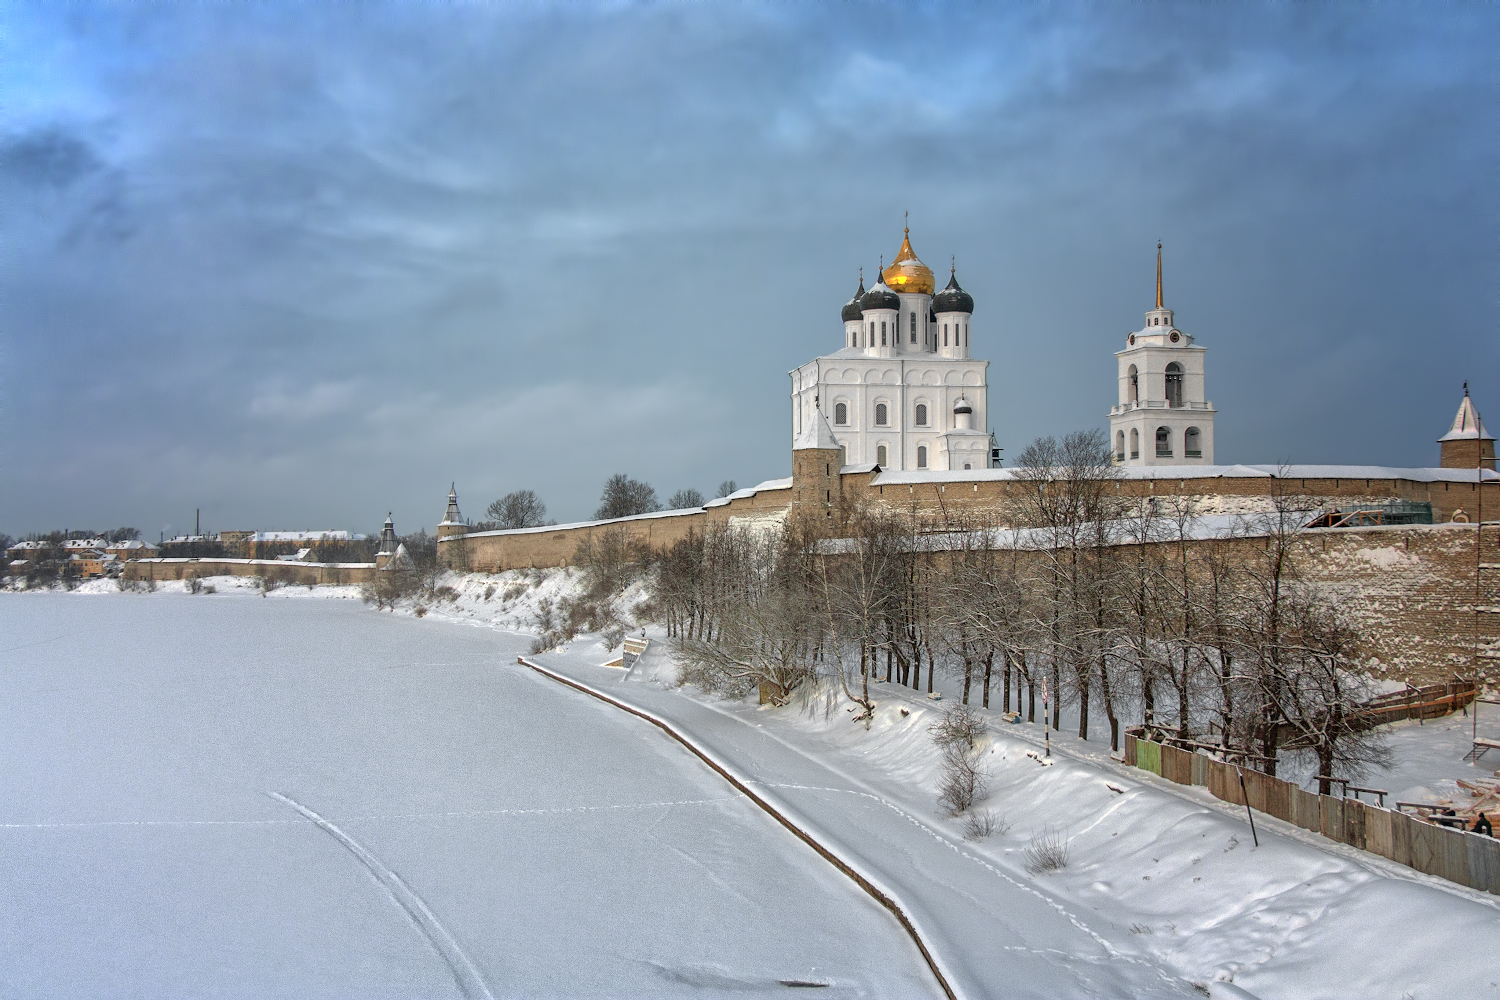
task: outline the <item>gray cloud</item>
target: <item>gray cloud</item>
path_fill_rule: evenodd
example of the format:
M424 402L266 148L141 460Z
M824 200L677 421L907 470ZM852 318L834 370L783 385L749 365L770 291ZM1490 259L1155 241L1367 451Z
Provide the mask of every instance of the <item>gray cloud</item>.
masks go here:
M18 118L0 153L9 246L1 282L0 528L14 532L69 522L179 523L200 505L222 526L373 525L391 508L404 528L434 521L451 478L474 511L508 488L537 488L557 517L586 516L610 472L646 477L662 491L784 475L789 463L785 371L838 343L837 314L858 269L894 252L906 209L918 252L936 269L952 254L977 302L975 351L991 358L993 422L1010 455L1036 435L1101 424L1113 393L1112 352L1148 305L1155 239L1167 240L1169 304L1207 346L1223 459L1429 463L1462 381L1496 369L1492 220L1494 10L1195 5L1022 7L908 6L297 6L33 9L18 24L0 88Z

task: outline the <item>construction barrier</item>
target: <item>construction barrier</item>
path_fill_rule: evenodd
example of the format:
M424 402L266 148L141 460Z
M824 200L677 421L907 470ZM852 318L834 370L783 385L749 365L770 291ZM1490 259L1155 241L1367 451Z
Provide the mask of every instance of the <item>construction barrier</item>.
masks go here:
M1360 800L1308 792L1291 783L1254 770L1240 768L1202 754L1125 734L1125 762L1180 784L1206 787L1219 800L1252 808L1328 838L1375 854L1430 875L1483 891L1500 895L1500 840L1474 833L1431 824L1404 812L1384 808Z

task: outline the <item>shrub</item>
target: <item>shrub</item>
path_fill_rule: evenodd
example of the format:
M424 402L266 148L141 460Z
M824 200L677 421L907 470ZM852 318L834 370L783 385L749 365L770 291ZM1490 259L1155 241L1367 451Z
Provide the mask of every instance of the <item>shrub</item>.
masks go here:
M1068 840L1064 832L1049 827L1041 833L1034 833L1025 851L1024 862L1026 871L1033 876L1044 873L1057 871L1066 867L1069 859L1069 847Z
M979 810L970 813L964 827L964 839L971 841L978 841L996 834L1003 834L1009 830L1010 824L1001 816L990 810Z

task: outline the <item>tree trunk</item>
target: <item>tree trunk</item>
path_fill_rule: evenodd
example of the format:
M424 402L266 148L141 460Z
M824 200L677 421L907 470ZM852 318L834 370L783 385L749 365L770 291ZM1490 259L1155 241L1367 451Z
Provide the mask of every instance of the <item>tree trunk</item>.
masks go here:
M1051 668L1052 673L1051 708L1051 728L1055 731L1060 731L1060 668L1054 656Z
M1003 712L1011 711L1012 668L1008 650L1002 650L1003 703ZM1016 700L1017 710L1019 710L1019 695Z
M986 654L984 661L983 690L983 698L982 707L987 710L990 708L990 696L993 650Z

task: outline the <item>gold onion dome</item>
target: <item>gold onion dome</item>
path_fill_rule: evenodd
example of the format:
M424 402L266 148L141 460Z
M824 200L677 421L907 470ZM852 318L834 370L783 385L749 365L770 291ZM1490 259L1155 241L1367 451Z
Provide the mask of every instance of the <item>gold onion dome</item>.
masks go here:
M931 270L917 258L911 246L909 238L909 227L904 232L903 244L892 264L883 270L882 277L885 284L898 293L932 295L935 285L934 275Z

